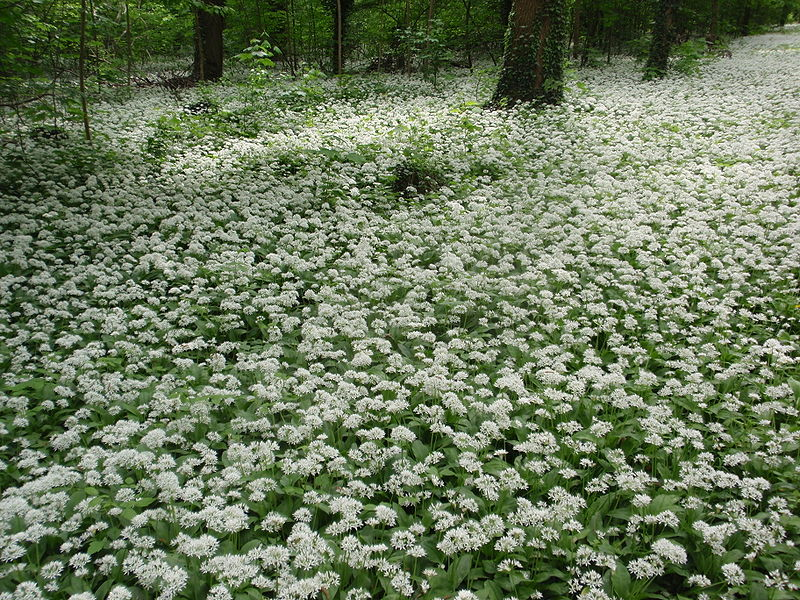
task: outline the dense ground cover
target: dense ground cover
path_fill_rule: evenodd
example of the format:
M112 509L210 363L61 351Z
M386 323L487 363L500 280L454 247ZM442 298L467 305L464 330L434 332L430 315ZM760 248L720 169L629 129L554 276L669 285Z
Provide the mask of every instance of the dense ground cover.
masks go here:
M800 213L800 37L796 31L747 39L695 77L643 84L635 64L579 72L563 107L542 111L483 111L490 80L460 74L439 87L394 77L269 82L264 90L231 83L174 97L144 89L128 102L99 107L100 142L89 152L71 140L26 138L24 153L7 146L0 182L2 197L0 336L1 383L0 599L397 598L796 598L800 581L798 457Z

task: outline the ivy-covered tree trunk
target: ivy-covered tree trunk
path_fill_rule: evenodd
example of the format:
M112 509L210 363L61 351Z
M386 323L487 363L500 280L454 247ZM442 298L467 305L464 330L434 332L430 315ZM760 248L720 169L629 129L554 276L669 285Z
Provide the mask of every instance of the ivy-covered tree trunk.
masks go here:
M567 5L565 0L514 0L507 28L502 70L492 102L496 105L518 102L533 102L537 104L556 104L563 98L563 64L566 48Z
M193 70L193 78L200 81L209 80L217 80L222 76L223 68L223 39L224 19L222 12L226 0L202 0L202 4L208 7L208 11L201 8L196 9L195 46Z
M673 15L677 5L677 0L658 0L649 55L645 68L644 79L650 80L667 76L669 56L671 45L671 28Z

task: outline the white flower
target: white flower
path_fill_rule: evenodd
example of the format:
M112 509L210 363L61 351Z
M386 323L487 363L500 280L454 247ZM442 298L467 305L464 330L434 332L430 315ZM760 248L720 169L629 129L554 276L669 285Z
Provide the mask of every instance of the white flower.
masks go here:
M664 573L664 563L656 556L651 556L630 561L627 566L628 571L638 579L648 579L659 576Z
M132 597L132 593L129 589L125 587L120 585L116 585L108 592L107 600L130 600Z
M201 558L214 555L219 545L219 540L211 535L203 534L197 538L193 538L183 533L179 533L174 542L177 548L177 551L190 557Z
M732 586L736 586L744 584L746 578L742 569L734 563L729 563L722 565L721 569L727 583Z
M679 564L685 564L687 561L687 554L685 549L681 546L665 538L661 538L653 543L651 547L652 551L658 556L668 562Z
M400 442L412 442L416 440L416 436L411 430L404 426L398 425L393 428L390 436L393 441Z
M265 531L272 532L278 532L287 521L288 523L288 518L281 514L273 511L267 514L261 522L261 526Z
M217 584L210 588L207 595L208 600L232 600L233 596L231 592L228 587L223 584Z

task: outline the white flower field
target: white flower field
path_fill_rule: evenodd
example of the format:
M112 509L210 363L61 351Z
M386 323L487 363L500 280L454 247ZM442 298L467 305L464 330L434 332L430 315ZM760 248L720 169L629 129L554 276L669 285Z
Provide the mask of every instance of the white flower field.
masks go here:
M736 41L731 55L704 64L700 75L642 83L640 67L627 59L573 73L564 105L546 109L485 110L494 74L450 73L436 87L415 78L385 75L269 80L260 88L229 83L171 94L154 88L136 90L132 99L94 106L96 142L32 138L5 150L0 178L0 411L0 600L259 600L335 600L718 599L789 600L800 597L800 78L800 28Z

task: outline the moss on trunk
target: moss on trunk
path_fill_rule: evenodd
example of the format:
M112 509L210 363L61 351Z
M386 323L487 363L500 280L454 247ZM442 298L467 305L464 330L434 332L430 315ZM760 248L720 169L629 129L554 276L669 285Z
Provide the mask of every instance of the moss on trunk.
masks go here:
M507 29L503 65L492 103L496 105L518 102L532 102L538 104L556 104L563 98L563 64L566 42L567 7L565 0L514 0Z
M671 30L672 18L677 4L677 0L659 0L655 18L649 56L645 66L644 79L650 80L667 76L669 57L671 46Z

